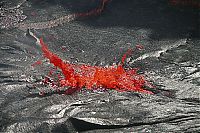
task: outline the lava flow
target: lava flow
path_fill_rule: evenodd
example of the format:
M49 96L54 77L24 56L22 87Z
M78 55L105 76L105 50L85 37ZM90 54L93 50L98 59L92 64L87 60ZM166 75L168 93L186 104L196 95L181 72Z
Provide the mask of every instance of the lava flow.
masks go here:
M124 62L128 53L130 53L130 51L123 56L122 58L122 62L117 66L102 67L98 66L82 65L76 64L72 64L62 60L61 58L49 50L47 45L44 42L42 38L40 40L41 49L45 58L49 59L50 63L54 65L57 68L61 69L64 78L59 80L59 82L60 86L64 86L69 87L66 91L65 94L70 94L74 92L79 90L84 87L88 89L103 88L110 89L114 89L118 91L135 91L144 93L153 94L152 92L144 89L144 87L147 83L145 79L142 75L137 74L137 69L125 70L123 67Z

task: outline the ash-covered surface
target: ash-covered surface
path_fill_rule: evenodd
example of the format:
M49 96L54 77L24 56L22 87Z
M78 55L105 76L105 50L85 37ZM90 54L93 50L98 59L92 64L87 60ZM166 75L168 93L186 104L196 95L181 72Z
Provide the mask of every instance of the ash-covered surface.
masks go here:
M140 68L140 72L145 74L147 79L153 83L156 87L154 95L143 94L135 92L118 92L113 90L105 91L83 91L69 95L61 95L51 92L52 88L50 86L38 85L38 83L48 72L51 66L48 61L43 61L43 64L35 67L31 65L42 58L42 54L34 39L25 31L18 28L14 28L13 24L24 23L42 22L61 17L68 14L88 11L98 6L102 2L99 0L31 0L26 1L20 0L5 0L0 2L2 8L0 17L5 19L1 22L0 39L0 128L0 132L37 132L46 133L51 132L55 133L78 132L98 132L102 133L107 132L200 132L200 54L199 25L199 9L191 7L174 7L166 0L113 0L109 2L102 13L97 16L93 16L66 23L53 28L31 30L39 37L43 37L49 48L63 59L68 60L74 63L83 63L94 65L104 66L119 62L122 56L128 48L132 48L139 44L144 46L144 50L134 51L133 55L127 60L127 66ZM47 92L47 95L41 96L38 94L41 90ZM6 18L8 19L8 25L5 24ZM5 8L11 12L5 12ZM11 11L13 8L18 10Z

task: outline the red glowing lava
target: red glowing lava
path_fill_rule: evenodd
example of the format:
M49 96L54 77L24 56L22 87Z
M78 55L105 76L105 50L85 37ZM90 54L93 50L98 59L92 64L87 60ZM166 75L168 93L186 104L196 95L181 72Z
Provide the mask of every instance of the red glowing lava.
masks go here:
M88 12L84 13L77 13L76 16L79 17L85 17L99 14L102 12L103 12L104 9L107 2L111 1L109 0L102 0L101 2L103 3L97 8Z
M41 62L43 61L39 60L31 65L34 67L43 63Z
M191 7L200 8L200 1L196 0L169 0L170 4L175 6L179 6L177 5L182 6L187 6Z
M124 62L128 53L129 55L131 51L130 49L122 58L122 63L117 66L102 67L98 66L81 65L68 63L69 62L64 61L58 56L49 50L47 45L44 43L42 37L40 40L41 49L45 58L48 58L51 64L52 64L57 68L61 69L62 73L65 78L61 79L59 79L59 84L62 86L66 86L70 88L66 90L66 94L70 94L84 87L88 89L103 88L114 89L118 91L134 91L146 93L150 94L154 94L150 91L146 90L143 88L146 84L147 83L145 79L142 75L138 75L137 73L137 69L125 70L123 67Z

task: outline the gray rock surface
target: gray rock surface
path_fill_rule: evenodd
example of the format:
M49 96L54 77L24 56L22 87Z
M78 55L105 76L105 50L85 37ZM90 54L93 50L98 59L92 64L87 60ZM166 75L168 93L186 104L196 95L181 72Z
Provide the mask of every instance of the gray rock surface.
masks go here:
M24 30L10 26L9 29L0 28L0 132L19 132L28 133L33 132L50 133L83 132L87 133L124 132L200 132L200 54L199 25L199 10L191 7L177 7L170 5L167 0L122 0L112 0L107 5L104 11L101 15L83 18L50 28L44 29L30 29L39 37L43 37L49 48L63 59L68 60L74 63L83 63L94 65L105 66L120 62L122 55L126 52L128 48L133 48L138 44L144 45L144 50L134 51L133 55L127 59L126 65L133 68L140 68L140 72L144 74L146 78L154 84L156 88L152 90L156 94L152 95L143 94L135 92L118 92L114 90L102 91L87 91L83 89L82 91L71 95L60 95L52 91L52 87L38 84L44 76L46 76L52 65L42 58L42 54L34 39ZM28 23L44 22L77 12L84 12L92 9L96 7L100 4L100 0L85 0L84 2L80 0L71 0L67 1L63 0L28 0L19 7L27 17L23 22ZM13 0L9 2L4 1L3 8L15 7L17 2ZM42 59L44 65L32 67L32 63ZM37 93L44 90L47 94L42 97Z

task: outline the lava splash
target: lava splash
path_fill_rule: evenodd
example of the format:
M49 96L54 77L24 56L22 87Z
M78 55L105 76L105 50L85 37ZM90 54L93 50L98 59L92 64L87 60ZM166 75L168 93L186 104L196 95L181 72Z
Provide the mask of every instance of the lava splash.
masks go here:
M144 87L147 83L145 79L142 75L137 74L137 69L124 70L123 66L124 62L128 53L130 53L130 49L122 58L122 62L119 65L115 66L104 67L96 66L74 64L72 64L66 61L63 61L60 57L49 50L47 45L44 42L42 38L40 38L40 41L41 49L45 58L49 59L50 63L54 65L57 68L61 69L64 78L59 80L60 87L61 86L65 86L70 88L66 90L66 94L70 94L84 87L87 89L103 88L110 89L114 89L121 92L124 91L135 91L144 93L153 94L152 92L144 89Z

